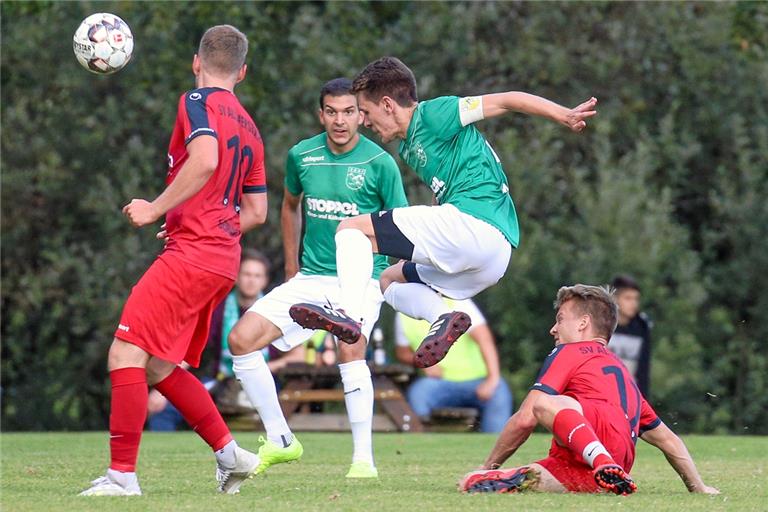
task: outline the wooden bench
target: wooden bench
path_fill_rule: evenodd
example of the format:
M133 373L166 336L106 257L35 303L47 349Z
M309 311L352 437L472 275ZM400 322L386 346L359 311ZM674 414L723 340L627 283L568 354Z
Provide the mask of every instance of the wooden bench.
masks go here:
M473 431L477 425L479 418L479 413L478 409L469 407L445 407L443 408L436 408L431 411L429 422L430 430L435 431L453 431L457 430L464 431Z

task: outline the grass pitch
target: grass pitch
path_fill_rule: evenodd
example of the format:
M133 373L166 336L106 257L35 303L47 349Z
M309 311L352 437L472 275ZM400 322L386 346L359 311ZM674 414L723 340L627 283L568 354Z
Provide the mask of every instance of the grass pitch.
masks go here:
M380 477L378 481L348 481L344 478L352 451L350 434L299 434L306 451L300 463L274 466L265 475L246 482L237 496L225 496L215 493L214 459L207 447L192 433L145 433L137 469L144 496L133 498L78 498L77 493L88 486L90 480L103 474L108 462L108 442L106 433L4 433L0 438L2 453L0 507L3 511L215 511L251 511L278 510L287 512L329 510L395 511L399 512L445 510L595 511L610 510L656 512L664 510L687 511L733 510L746 511L768 510L768 437L719 437L687 436L685 440L706 482L722 490L721 496L690 495L660 452L640 441L638 457L632 473L640 492L627 498L610 495L553 495L532 493L517 495L462 495L455 490L459 476L479 465L493 444L496 436L477 434L374 434L375 449ZM545 456L550 436L537 433L509 462L517 466ZM235 434L242 447L256 449L258 435L253 433Z

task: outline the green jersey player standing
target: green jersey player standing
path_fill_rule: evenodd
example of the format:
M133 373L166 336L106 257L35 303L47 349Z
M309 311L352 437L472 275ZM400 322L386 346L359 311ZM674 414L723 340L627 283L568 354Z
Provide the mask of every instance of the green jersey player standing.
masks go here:
M357 132L362 119L349 79L339 78L329 82L321 89L319 118L326 131L294 145L287 157L284 196L281 213L287 281L256 302L233 328L228 339L233 358L233 371L260 415L268 437L259 451L262 463L256 473L262 472L272 464L299 459L303 451L301 444L291 433L280 407L273 379L260 350L271 343L280 350L287 351L309 338L314 332L295 324L289 311L292 304L302 301L321 310L335 311L340 305L334 237L339 223L359 215L408 206L398 166L390 155L378 145ZM362 319L355 338L339 345L339 365L354 446L352 463L347 478L375 478L378 474L374 464L372 446L373 388L370 371L365 361L366 341L378 317L383 299L378 281L379 276L387 267L386 256L375 256L364 286L367 291L357 307ZM302 210L305 224L301 262L299 256Z
M519 228L507 181L498 156L473 123L509 112L518 112L549 118L577 132L586 128L586 119L594 115L597 101L594 97L571 110L540 97L520 92L509 92L459 98L454 96L418 102L414 74L398 58L384 57L369 64L354 80L353 86L366 126L373 129L385 143L399 138L399 154L434 193L434 205L406 207L347 219L338 226L336 235L337 263L343 312L336 311L321 313L301 304L294 305L295 317L301 325L332 324L331 331L342 339L355 339L362 316L356 306L366 294L365 281L371 277L373 260L361 255L374 253L397 257L404 260L386 269L379 280L385 300L395 309L412 317L432 322L431 329L415 354L415 365L422 367L432 366L443 358L454 341L470 327L470 319L465 313L449 310L436 292L454 299L469 298L496 283L504 275L513 250L519 244Z

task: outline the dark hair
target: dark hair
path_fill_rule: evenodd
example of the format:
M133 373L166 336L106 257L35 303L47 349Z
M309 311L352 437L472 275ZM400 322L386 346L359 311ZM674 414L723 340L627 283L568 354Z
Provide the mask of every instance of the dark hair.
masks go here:
M264 266L267 274L269 274L271 270L271 263L269 259L261 252L255 249L249 248L243 248L241 254L241 258L240 263L241 265L247 261L256 261L262 263Z
M616 328L618 317L618 307L612 290L608 287L578 284L571 286L564 286L559 289L554 305L556 310L568 301L574 301L579 314L589 315L596 333L608 340Z
M352 94L352 82L349 78L340 77L329 81L324 84L320 92L319 100L320 108L324 108L324 98L329 95L333 97L337 97Z
M238 72L243 66L248 49L248 38L236 28L230 25L218 25L208 29L201 38L198 50L198 55L204 65L213 71L229 76Z
M612 281L611 285L616 291L620 291L626 289L632 289L640 292L640 287L635 279L628 275L618 275Z
M417 101L416 81L413 73L405 64L395 57L383 57L368 64L357 76L353 81L352 90L353 94L364 93L369 100L377 103L384 95L393 98L401 107L408 107Z

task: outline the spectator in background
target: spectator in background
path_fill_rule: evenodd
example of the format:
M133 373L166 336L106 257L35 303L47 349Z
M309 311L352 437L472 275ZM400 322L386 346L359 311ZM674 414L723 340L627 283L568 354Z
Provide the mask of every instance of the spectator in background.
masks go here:
M455 342L443 360L434 366L423 369L425 376L414 381L408 390L408 401L418 416L427 417L434 408L448 407L476 407L480 413L480 430L484 432L500 432L512 413L513 400L510 389L500 374L498 354L493 336L484 317L472 300L445 300L449 308L467 313L471 320L471 328ZM430 325L427 321L414 319L398 312L395 321L396 355L398 360L406 364L413 365L415 352L429 330Z
M262 294L269 281L270 261L259 251L247 248L242 250L240 267L235 287L217 307L212 315L208 341L202 355L200 367L191 371L210 391L218 381L233 377L231 354L227 342L229 332L240 317ZM154 388L150 393L148 405L149 412L148 429L156 431L169 431L176 430L183 420L180 413ZM284 354L277 350L266 355L270 369L274 372L292 361L304 361L303 346Z
M615 290L615 295L619 310L618 325L610 340L607 348L618 356L633 376L642 394L648 399L649 395L651 342L650 333L653 324L644 313L640 312L640 287L632 277L625 275L620 275L613 279L612 286Z

